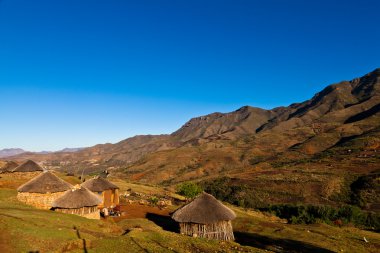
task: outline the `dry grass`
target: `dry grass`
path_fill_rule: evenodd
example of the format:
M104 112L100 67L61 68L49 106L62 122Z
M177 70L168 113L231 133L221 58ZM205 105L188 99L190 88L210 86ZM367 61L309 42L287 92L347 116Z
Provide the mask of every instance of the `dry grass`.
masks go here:
M114 178L110 178L107 180L109 180L120 188L120 194L122 194L129 190L147 195L151 196L155 195L164 196L168 196L177 199L182 200L186 199L184 197L173 192L174 188L173 187L165 188L152 185L149 185L136 182L130 182L120 179Z

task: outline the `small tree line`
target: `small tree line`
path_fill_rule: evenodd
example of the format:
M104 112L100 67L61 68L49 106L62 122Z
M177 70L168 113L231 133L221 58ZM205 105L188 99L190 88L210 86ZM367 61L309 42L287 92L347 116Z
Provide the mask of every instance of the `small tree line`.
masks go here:
M337 208L324 205L304 205L282 204L280 205L272 205L267 208L261 208L260 210L270 212L281 218L287 219L289 223L298 224L306 224L319 223L323 222L329 224L341 225L351 223L358 227L379 231L380 229L380 214L373 212L362 211L358 206L347 205Z

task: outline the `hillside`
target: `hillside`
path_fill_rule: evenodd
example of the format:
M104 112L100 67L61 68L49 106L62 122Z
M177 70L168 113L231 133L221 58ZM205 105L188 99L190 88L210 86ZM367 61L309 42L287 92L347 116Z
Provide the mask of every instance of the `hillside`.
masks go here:
M282 220L272 215L230 206L238 216L233 222L236 242L209 240L181 235L177 232L175 227L167 213L178 207L173 206L169 209L159 210L163 215L155 215L151 214L140 217L126 217L110 218L99 220L91 220L78 216L46 210L40 210L17 201L15 188L29 179L14 178L13 174L3 174L0 178L0 209L7 211L0 213L0 252L118 252L122 251L135 252L292 252L376 252L380 244L380 237L378 233L362 230L348 225L341 227L324 224L302 225L287 224ZM62 177L72 183L78 182L78 178ZM114 182L122 189L126 182L118 180ZM149 187L149 191L159 193L163 189ZM363 241L364 236L369 243ZM131 215L132 210L127 214ZM14 239L17 234L17 240Z
M215 113L192 119L171 135L158 135L136 136L114 144L101 144L72 153L62 152L51 154L41 154L25 153L12 158L18 161L32 159L42 162L48 167L80 173L85 167L85 173L93 173L108 168L113 174L130 180L156 184L171 185L190 180L205 181L222 177L233 178L232 182L243 183L255 190L257 200L273 202L287 202L334 203L343 201L347 202L353 193L350 185L361 176L372 174L379 170L380 136L380 68L362 77L330 85L307 101L269 110L246 106L230 113ZM368 208L376 207L371 201Z
M353 188L360 177L369 176L375 181L379 179L380 161L380 71L379 69L360 78L328 86L310 100L284 108L277 108L267 112L247 107L225 115L215 114L191 120L173 135L183 138L192 137L191 141L178 149L156 152L149 155L123 170L131 180L169 185L191 180L200 181L205 185L212 184L216 178L227 177L226 181L220 183L232 186L245 185L249 190L237 193L236 202L242 199L254 202L258 205L262 203L291 203L298 202L314 204L328 204L351 203L355 202L355 191L366 191L363 207L379 211L380 184L372 183L373 190ZM245 124L249 119L260 118L261 126L248 124L249 128ZM221 122L225 122L229 128L220 129ZM234 126L229 120L234 117ZM198 139L193 135L198 130Z

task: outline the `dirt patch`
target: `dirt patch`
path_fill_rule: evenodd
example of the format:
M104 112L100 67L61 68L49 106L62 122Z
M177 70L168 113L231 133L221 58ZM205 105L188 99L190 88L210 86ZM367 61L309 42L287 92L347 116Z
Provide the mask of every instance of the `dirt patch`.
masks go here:
M146 218L148 213L151 214L155 214L165 216L169 216L170 211L167 209L161 209L157 207L153 206L143 205L135 203L122 205L121 204L120 209L122 216L114 218L116 222L117 221L124 219Z

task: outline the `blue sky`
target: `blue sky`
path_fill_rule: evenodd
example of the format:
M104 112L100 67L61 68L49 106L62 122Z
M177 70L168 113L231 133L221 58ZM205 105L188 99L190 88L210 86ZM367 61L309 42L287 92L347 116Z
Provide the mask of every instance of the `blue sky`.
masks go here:
M269 108L307 100L328 84L360 76L379 67L380 52L379 47L380 2L375 0L359 1L321 0L317 1L279 0L257 1L252 0L210 1L203 0L181 1L177 0L167 1L78 0L56 1L0 0L0 87L1 103L0 148L18 147L33 151L61 149L65 147L79 147L108 142L115 142L139 134L152 134L171 133L192 117L219 111L224 112L232 111L246 105Z

